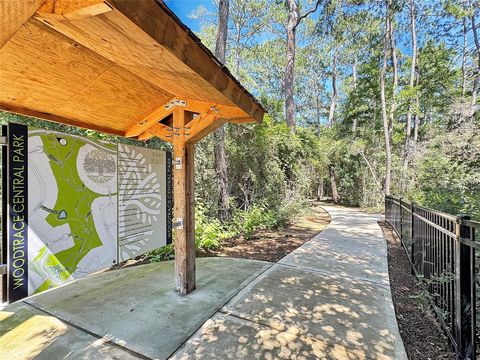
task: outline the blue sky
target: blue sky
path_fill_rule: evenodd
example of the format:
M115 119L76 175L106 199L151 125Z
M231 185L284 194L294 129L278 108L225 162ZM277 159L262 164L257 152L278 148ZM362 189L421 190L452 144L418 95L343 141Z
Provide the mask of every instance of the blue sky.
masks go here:
M181 21L185 24L192 30L196 32L200 31L200 27L201 25L199 20L191 19L188 16L197 8L201 5L208 9L212 9L212 0L165 0L165 2L170 9L179 17Z

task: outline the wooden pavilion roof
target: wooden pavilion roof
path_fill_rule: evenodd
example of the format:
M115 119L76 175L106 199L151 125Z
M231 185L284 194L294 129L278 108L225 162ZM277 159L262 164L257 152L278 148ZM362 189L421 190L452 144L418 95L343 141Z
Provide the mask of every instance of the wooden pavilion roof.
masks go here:
M156 136L171 142L173 128L170 115L178 107L192 113L185 137L193 142L227 121L241 123L261 121L265 110L241 85L186 26L159 0L10 0L0 2L0 109L117 135L146 139Z

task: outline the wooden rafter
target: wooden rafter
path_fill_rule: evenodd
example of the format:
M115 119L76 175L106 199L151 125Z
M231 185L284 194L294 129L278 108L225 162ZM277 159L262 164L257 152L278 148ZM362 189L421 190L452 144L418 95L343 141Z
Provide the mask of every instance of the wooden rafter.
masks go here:
M215 119L223 119L218 126L232 119L231 121L237 123L251 122L255 120L245 116L245 112L235 107L216 104L214 103L189 99L178 99L176 98L171 100L167 103L161 106L132 127L125 133L125 137L139 137L139 139L148 139L157 135L152 135L152 131L150 129L158 124L164 118L172 114L175 109L178 108L194 113L199 114L200 117L193 121L199 122L203 118L210 115L213 115Z
M173 128L163 124L156 124L143 133L139 135L137 139L141 141L145 141L150 139L154 137L157 137L167 142L173 142Z
M185 101L177 99L173 99L168 102L164 104L148 115L139 122L126 131L125 136L128 137L134 137L139 136L144 133L150 128L157 124L163 119L173 113L174 109L178 107L184 107Z
M191 143L195 143L199 141L211 132L218 128L228 120L223 118L218 118L214 112L213 114L209 114L200 116L195 119L185 127L185 138L186 142Z
M83 121L82 122L77 119L64 117L55 115L49 113L38 111L33 110L15 106L6 103L0 102L0 110L2 110L13 113L50 121L86 129L101 132L118 136L123 136L123 133L115 130L111 128L100 125L88 124L88 128Z

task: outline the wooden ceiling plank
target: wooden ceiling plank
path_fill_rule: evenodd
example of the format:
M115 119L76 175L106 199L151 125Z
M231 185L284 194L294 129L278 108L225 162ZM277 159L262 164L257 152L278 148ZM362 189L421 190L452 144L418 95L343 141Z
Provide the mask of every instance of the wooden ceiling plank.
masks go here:
M32 0L12 1L4 0L0 2L0 49L11 39L24 23L30 19L46 0Z
M172 97L189 98L197 96L205 100L233 105L226 97L165 49L117 10L114 9L108 13L75 21L70 21L66 18L57 16L53 17L49 14L37 14L35 18L52 28L120 66L128 70L154 85L172 94Z
M171 94L166 93L132 73L79 44L35 19L26 23L0 52L0 101L14 107L27 108L37 112L54 114L60 118L72 118L85 121L84 128L93 124L100 128L112 127L116 134L120 130L122 135L135 121L171 99Z

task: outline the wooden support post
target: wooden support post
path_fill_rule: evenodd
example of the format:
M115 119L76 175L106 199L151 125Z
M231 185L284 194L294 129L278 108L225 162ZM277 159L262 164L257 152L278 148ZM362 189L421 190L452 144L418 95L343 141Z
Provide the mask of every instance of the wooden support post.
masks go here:
M175 275L176 289L181 295L185 295L195 289L195 271L194 210L195 205L194 182L194 144L186 144L184 128L187 114L183 109L176 109L173 113L173 145L174 175L174 190L175 256Z
M470 220L470 216L464 215L459 215L456 226L456 236L457 234L455 253L455 297L456 341L457 349L461 359L466 359L473 360L475 351L474 347L475 333L475 321L474 317L475 311L475 281L474 277L475 271L475 248L467 245L462 242L463 239L472 241L474 238L473 230L470 226L464 225L463 220Z

